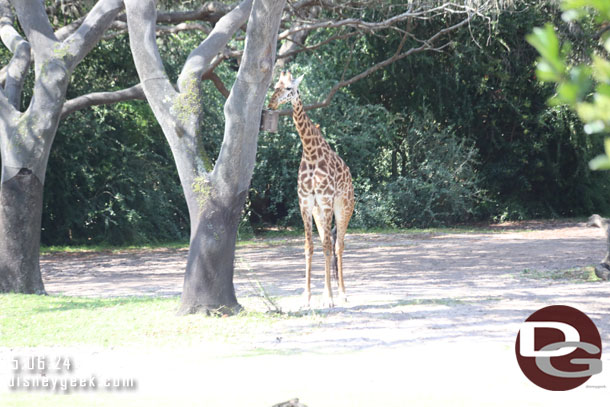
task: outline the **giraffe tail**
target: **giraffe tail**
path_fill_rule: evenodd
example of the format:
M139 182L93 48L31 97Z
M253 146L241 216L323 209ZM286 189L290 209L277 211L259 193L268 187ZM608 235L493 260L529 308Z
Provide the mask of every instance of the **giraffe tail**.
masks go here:
M332 260L331 264L332 268L332 274L336 282L337 280L338 282L338 269L337 258L336 254L335 245L337 237L337 230L336 225L332 230L331 234L332 250Z

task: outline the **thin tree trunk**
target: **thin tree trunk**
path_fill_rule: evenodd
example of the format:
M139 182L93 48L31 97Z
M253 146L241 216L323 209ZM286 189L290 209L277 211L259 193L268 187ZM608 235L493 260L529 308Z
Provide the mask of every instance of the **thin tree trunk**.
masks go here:
M35 175L29 170L24 168L15 176L0 185L0 260L0 292L14 292L32 294L46 294L41 276L39 264L40 235L41 225L43 185Z

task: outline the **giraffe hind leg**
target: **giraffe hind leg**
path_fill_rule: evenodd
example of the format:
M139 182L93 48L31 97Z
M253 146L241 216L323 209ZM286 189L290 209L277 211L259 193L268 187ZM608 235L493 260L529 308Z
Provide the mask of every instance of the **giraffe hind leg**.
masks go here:
M317 203L315 203L312 212L313 217L320 239L321 242L324 242L324 218L323 220L324 215L322 212L321 208L319 207Z
M337 269L337 279L339 290L339 295L342 300L346 302L347 298L344 281L343 268L344 239L347 231L347 228L353 212L353 204L350 204L347 200L342 202L338 202L335 207L336 239L334 243L334 251L336 255Z
M337 228L335 224L332 230L331 235L331 242L333 251L332 253L332 257L331 266L334 280L338 282L339 277L338 276L338 263L336 251L337 232Z
M313 211L313 215L316 222L322 243L325 259L325 274L323 298L323 305L329 307L334 307L332 292L331 281L331 262L333 249L331 239L331 231L333 212L332 199L327 197L316 197L316 206Z
M337 230L336 226L332 228L331 235L331 241L332 253L331 266L332 276L336 282L338 280L338 276L337 259L335 247L336 238L337 234ZM319 206L316 204L313 210L313 217L319 234L320 240L323 244L325 235L324 232L324 226L323 215Z

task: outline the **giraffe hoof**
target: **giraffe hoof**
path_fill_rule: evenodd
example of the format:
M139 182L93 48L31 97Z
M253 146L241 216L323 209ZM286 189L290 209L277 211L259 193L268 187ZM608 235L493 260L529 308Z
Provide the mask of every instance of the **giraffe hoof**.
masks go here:
M348 298L346 294L345 293L341 293L339 296L339 301L343 304L347 304L348 302Z
M334 307L332 296L326 295L324 295L323 302L323 307L332 308Z
M304 291L303 295L301 308L309 309L310 307L311 293L305 292Z

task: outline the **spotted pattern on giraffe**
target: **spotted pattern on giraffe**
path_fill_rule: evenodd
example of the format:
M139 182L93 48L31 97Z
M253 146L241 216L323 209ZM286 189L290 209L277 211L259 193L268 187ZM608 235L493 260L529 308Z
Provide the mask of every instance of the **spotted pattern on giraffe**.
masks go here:
M311 292L311 260L313 253L312 228L312 216L317 227L325 257L325 272L324 303L332 308L333 300L330 279L331 258L332 254L331 232L333 216L337 231L334 252L336 256L339 293L345 300L345 288L343 276L343 261L344 239L354 208L354 192L351 174L349 168L323 137L319 125L313 123L306 114L297 88L303 77L293 79L290 72L282 72L269 103L269 108L276 109L283 103L291 102L293 107L293 119L302 143L302 156L297 179L299 204L304 224L305 232L306 281L304 294L306 305L310 306Z

